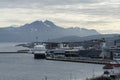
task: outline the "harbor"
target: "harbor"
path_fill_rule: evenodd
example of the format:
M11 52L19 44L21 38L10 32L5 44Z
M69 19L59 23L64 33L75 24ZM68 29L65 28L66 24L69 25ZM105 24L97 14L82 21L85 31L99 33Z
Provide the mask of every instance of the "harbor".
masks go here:
M29 54L33 54L35 60L36 59L43 59L55 61L59 61L72 62L84 63L101 64L109 64L115 60L113 60L114 58L112 57L116 57L115 55L111 54L111 52L119 51L119 47L114 49L113 48L111 49L107 49L107 44L105 43L105 39L103 38L99 39L91 40L88 41L80 42L38 42L23 44L19 44L15 45L15 48L18 48L19 50L13 52L13 51L0 52L0 54L10 54L8 53L13 54L18 53ZM25 47L26 49L23 48L19 49L19 47ZM116 47L118 43L116 43L115 45ZM118 57L119 59L119 56L117 56ZM91 46L92 44L92 48Z
M0 0L0 80L120 80L120 0Z
M114 49L113 46L111 49L110 45L108 48L108 45L105 40L104 38L100 39L97 39L88 41L80 42L47 42L37 43L33 43L35 46L31 49L31 53L34 55L34 59L43 59L55 61L73 62L84 63L101 64L104 65L109 64L117 66L119 66L119 63L117 59L119 59L120 58L118 54L119 54L119 50L120 50L118 46L118 43L114 41L113 40L114 45ZM85 44L88 43L90 44ZM92 48L91 46L92 44Z
M89 48L85 49L85 46L81 46L77 47L74 46L70 47L70 45L65 43L66 44L62 43L59 43L59 49L57 46L54 50L54 48L50 49L51 50L45 50L45 46L43 45L38 47L34 46L36 47L33 49L34 58L36 59L44 59L43 58L47 60L58 61L71 62L84 63L101 64L109 67L107 68L108 67L103 67L103 71L104 70L102 75L101 76L93 77L86 80L119 80L120 78L120 73L119 71L120 63L119 59L120 61L120 48L118 44L119 42L117 44L117 40L114 41L114 45L113 47L107 46L106 43L105 39L101 39L103 40L96 40L97 43L95 43L93 46L93 43L92 43L93 47L87 45L88 47ZM114 69L114 68L117 68L115 72ZM94 40L93 39L92 42L96 42ZM43 51L46 51L44 54ZM84 54L88 54L89 55L84 55ZM36 58L36 54L37 54L37 58ZM42 56L45 55L45 57ZM49 47L51 48L51 46Z
M19 64L23 64L25 65L20 65L18 66L22 66L24 68L26 66L25 64L27 64L31 66L29 62L30 61L32 60L32 63L35 68L37 67L37 69L35 72L39 74L33 78L37 80L40 78L38 76L40 75L42 80L49 79L47 80L51 80L62 79L60 78L64 76L64 80L81 80L85 79L94 80L98 80L97 78L102 77L102 79L105 72L109 70L104 70L101 68L105 65L108 65L116 67L119 67L120 65L118 61L119 61L119 55L114 55L119 53L120 48L118 47L117 42L114 46L114 49L113 47L108 49L107 45L103 39L99 39L97 40L92 40L84 42L73 42L71 45L71 42L57 42L59 43L51 42L38 42L30 43L34 45L33 46L29 46L28 44L21 44L25 47L27 46L27 48L25 49L21 48L20 50L19 47L24 47L19 44L16 47L19 49L14 52L6 51L8 52L1 52L1 54L0 55L4 57L5 61L9 62L14 64L17 65L19 65L16 63L17 62L13 63L14 61L13 59L17 59L21 61L20 62ZM82 65L74 68L70 65L68 66L71 66L71 69L66 73L65 74L63 70L58 76L55 76L56 72L56 71L51 75L44 72L44 69L42 73L44 73L43 75L38 73L37 71L41 71L40 66L45 67L44 63L45 64L51 64L44 68L48 70L48 73L52 73L51 68L49 70L46 68L52 67L57 65L57 67L52 68L52 70L58 70L57 72L59 73L60 70L58 68L62 67L61 63L79 65ZM81 71L83 68L81 70L80 67L85 67L86 63L87 65L87 69L86 70L89 71L89 65L91 65L93 66L90 71L90 74L85 74L84 76L86 77L82 78L80 75L85 71ZM27 71L28 73L23 72L26 74L30 73L30 75L34 75L32 73L34 69L32 71ZM25 79L31 80L31 77L27 78L26 78L26 75L24 78L20 78L20 80L23 79L27 80ZM98 68L100 69L100 72L96 71L98 70L97 68L99 67L93 67L96 66L102 66ZM43 64L38 66L39 65L37 64L42 62ZM27 61L22 61L23 57L25 60ZM29 58L29 60L27 60L24 58ZM77 74L74 71L74 70L78 72ZM81 45L75 45L79 43ZM86 43L89 43L89 45L86 45ZM30 50L27 50L28 46ZM73 71L73 73L71 73L69 72ZM18 71L19 71L19 69L15 70ZM80 72L77 71L80 69ZM62 74L64 73L64 75L62 75L60 74ZM15 75L18 76L14 79L17 80L15 79L19 76ZM55 64L55 65L52 64L56 63ZM6 77L5 73L3 76L5 75ZM20 75L24 76L21 74L20 74ZM13 79L15 78L10 78ZM92 48L91 46L92 44ZM9 59L10 57L10 61ZM66 65L64 66L66 67ZM29 67L28 65L27 67ZM25 70L26 68L23 70ZM30 69L32 69L31 67ZM66 70L68 69L64 69ZM66 77L67 75L67 79ZM115 80L117 80L116 78ZM45 63L46 62L48 63Z

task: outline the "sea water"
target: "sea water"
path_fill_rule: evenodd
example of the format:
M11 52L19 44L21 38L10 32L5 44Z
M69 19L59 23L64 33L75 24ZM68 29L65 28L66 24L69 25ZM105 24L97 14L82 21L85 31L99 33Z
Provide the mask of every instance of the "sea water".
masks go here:
M83 63L67 62L57 61L41 60L35 60L33 56L33 54L27 54L20 53L16 54L0 54L0 80L86 80L84 79L92 77L94 76L101 75L103 72L102 67L105 65L91 64ZM10 44L9 45L10 47Z

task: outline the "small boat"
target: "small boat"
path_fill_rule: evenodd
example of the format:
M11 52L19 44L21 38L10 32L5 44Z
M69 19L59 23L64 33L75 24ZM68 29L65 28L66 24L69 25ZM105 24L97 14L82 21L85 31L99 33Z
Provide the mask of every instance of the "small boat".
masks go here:
M120 67L120 61L118 60L114 60L110 62L110 65L116 67Z
M110 52L111 56L112 61L110 61L110 65L116 67L120 67L120 47L116 46L116 47L110 49L111 53Z
M117 66L115 65L108 64L104 66L103 69L104 70L103 77L109 78L109 80L120 80L120 76L119 67L115 67ZM96 80L97 80L97 79L96 78ZM103 79L102 78L102 80L103 80Z
M112 68L114 67L109 64L106 65L102 68L105 69L114 69Z

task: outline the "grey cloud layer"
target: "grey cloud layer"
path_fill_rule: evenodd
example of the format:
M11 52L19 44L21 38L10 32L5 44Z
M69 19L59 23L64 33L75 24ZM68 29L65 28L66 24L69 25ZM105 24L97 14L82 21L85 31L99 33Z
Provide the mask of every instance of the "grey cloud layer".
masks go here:
M44 6L57 5L69 5L81 3L82 4L87 4L98 3L106 0L0 0L0 7L6 8L9 7L15 8L13 7L20 7L18 8L23 7L29 7L27 8L32 7L40 7Z
M119 16L120 10L119 11L120 7L120 1L118 0L114 0L114 2L113 2L110 0L0 0L0 8L25 8L29 9L33 8L37 8L41 10L45 10L49 12L50 10L50 12L61 13L65 12L68 13L81 13L91 15L119 15L116 17L119 17L120 15Z
M11 9L15 9L14 11L16 10L16 14L22 14L26 16L27 13L33 17L38 17L40 16L37 16L40 12L40 15L44 14L44 18L48 18L48 16L53 19L56 18L55 17L51 17L53 13L56 17L58 19L55 19L56 20L59 22L67 23L71 23L73 22L77 24L87 24L91 26L98 24L107 24L117 22L117 23L120 22L120 4L120 0L0 0L0 9L5 9L3 8ZM13 19L12 22L17 21L22 23L22 19L20 20ZM83 15L86 17L83 18L82 18L79 15ZM65 17L63 17L63 15L67 15L68 18ZM69 19L69 17L71 17L72 14L73 21L72 19ZM76 17L78 15L81 20ZM17 11L18 10L19 10L21 9L21 11ZM8 22L11 21L10 19ZM20 9L16 9L18 8L20 8ZM35 15L32 14L36 14L36 16ZM88 19L86 20L85 18L86 18ZM56 15L57 13L57 17ZM1 11L2 13L2 10Z

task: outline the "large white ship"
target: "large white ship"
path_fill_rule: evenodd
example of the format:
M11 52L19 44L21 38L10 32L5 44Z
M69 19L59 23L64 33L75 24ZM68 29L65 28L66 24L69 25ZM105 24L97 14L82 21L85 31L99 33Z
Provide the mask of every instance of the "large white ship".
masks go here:
M32 51L33 55L34 53L34 58L37 59L42 59L46 58L46 50L45 45L41 44L42 45L38 44L40 45L35 45Z

